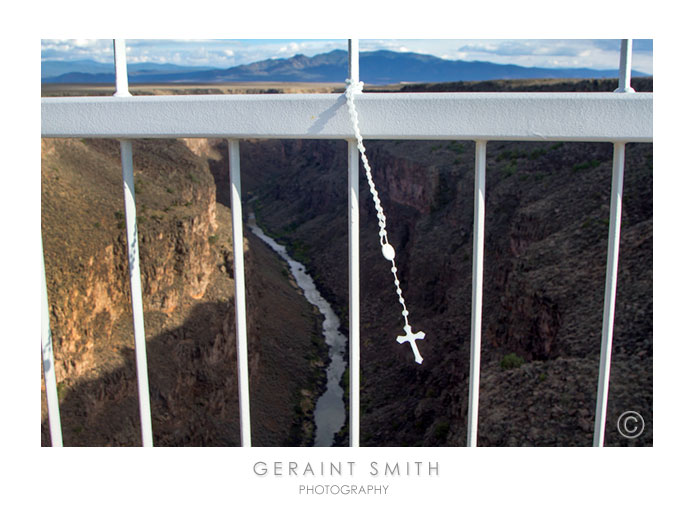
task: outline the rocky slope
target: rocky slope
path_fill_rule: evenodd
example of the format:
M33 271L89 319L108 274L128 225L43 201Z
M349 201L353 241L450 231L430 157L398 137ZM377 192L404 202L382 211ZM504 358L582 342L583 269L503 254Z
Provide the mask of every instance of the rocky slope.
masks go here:
M610 144L493 142L488 147L485 263L479 445L591 445L597 384L608 228L612 148ZM361 182L361 229L362 445L464 445L466 439L473 219L474 145L470 142L441 142L369 141L366 146L386 214L412 324L428 334L419 347L426 362L420 367L412 362L410 349L396 343L402 324L387 262L380 256L375 215L364 178ZM245 190L259 198L255 203L259 221L291 245L295 257L302 257L317 277L322 293L332 299L345 317L347 297L346 143L335 141L245 141L241 146ZM652 144L628 144L611 384L606 440L609 445L652 445ZM646 422L645 433L638 440L628 441L616 432L616 418L626 410L640 411ZM225 175L212 168L220 190L226 187ZM573 83L553 86L554 90L571 90Z
M220 158L204 140L141 140L134 142L135 187L138 210L142 278L154 439L156 445L239 445L235 342L233 266L229 209L216 202L215 188L207 160ZM140 438L124 222L119 147L114 140L42 140L42 231L64 439L65 445L139 445ZM253 437L254 445L298 445L312 443L312 409L323 379L320 371L326 352L318 340L320 322L315 310L300 297L285 268L272 252L251 235L245 241ZM50 444L42 407L42 445Z

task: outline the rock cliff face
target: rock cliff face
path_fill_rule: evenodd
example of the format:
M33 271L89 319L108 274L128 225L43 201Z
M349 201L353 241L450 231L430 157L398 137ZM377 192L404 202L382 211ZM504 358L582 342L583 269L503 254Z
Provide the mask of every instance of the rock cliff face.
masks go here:
M608 230L612 148L610 144L493 142L488 145L485 263L479 445L591 445L596 396ZM388 222L389 238L396 250L399 273L413 326L428 333L419 346L425 360L421 367L413 363L410 349L395 343L403 328L388 263L380 255L376 218L364 176L361 181L361 263L362 445L465 445L466 437L473 226L474 146L471 142L366 141L366 147ZM346 142L304 141L252 141L241 145L242 164L248 177L243 188L258 197L255 208L259 219L306 259L324 294L332 298L345 319L348 299L347 265ZM628 144L622 234L607 435L608 445L652 445L652 144ZM637 410L646 418L646 431L636 443L620 437L615 426L619 415L626 410ZM214 173L219 183L224 175Z
M436 201L436 194L440 185L438 168L433 165L429 166L419 161L398 157L393 157L384 149L369 151L369 162L378 167L381 178L381 185L386 191L392 202L414 208L418 212L422 214L429 214Z
M229 209L216 202L216 189L206 161L219 157L204 141L139 141L133 143L141 268L154 437L156 445L236 445L239 441L232 246ZM140 436L135 372L120 163L119 144L111 140L42 140L42 233L65 445L138 445ZM315 338L318 333L318 316L289 283L283 266L261 242L251 237L245 240L253 437L257 445L295 445L312 442L311 412L322 380L319 368L325 353ZM273 315L294 332L292 336L265 317ZM44 414L41 443L49 444Z
M66 347L58 352L56 362L58 377L82 375L94 367L94 351L99 335L111 333L115 323L130 310L124 218L120 197L122 186L118 181L118 144L110 141L43 140L44 193L42 198L45 251L61 256L46 256L46 267L53 322L57 338ZM145 311L158 311L171 315L186 297L198 300L204 295L215 267L215 258L208 239L217 230L215 193L212 181L194 157L176 154L173 143L158 144L170 152L168 157L188 170L195 182L177 187L181 192L166 212L151 209L166 191L158 192L152 188L168 179L149 178L149 170L158 163L153 156L153 143L135 143L135 164L138 169L135 194L146 203L140 207L140 244L142 285ZM102 176L106 177L101 185L94 181ZM73 174L63 171L67 167L76 169ZM170 214L172 206L181 210ZM151 195L155 195L153 200L143 199ZM170 181L165 189L172 189ZM83 195L75 197L73 191ZM99 204L92 209L92 202Z

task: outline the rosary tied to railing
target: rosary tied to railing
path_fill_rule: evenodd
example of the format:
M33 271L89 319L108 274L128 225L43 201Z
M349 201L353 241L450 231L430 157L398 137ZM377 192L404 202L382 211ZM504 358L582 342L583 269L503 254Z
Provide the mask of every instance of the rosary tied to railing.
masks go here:
M365 148L358 124L358 118L354 98L355 94L360 93L363 89L363 82L354 82L347 78L347 85L345 93L350 116L358 147L365 170L370 190L378 217L380 242L383 256L392 263L391 271L394 277L394 282L399 301L403 309L402 314L405 323L404 327L405 335L396 337L400 344L409 341L417 363L421 364L423 360L415 341L425 337L425 333L421 331L413 333L408 320L409 311L407 309L397 274L397 269L395 261L395 250L389 243L386 228L386 217L379 198L372 175L371 169L365 152Z

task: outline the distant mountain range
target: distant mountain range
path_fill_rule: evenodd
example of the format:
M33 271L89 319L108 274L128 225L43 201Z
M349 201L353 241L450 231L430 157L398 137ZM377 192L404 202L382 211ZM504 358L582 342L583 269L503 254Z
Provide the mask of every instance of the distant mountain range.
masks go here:
M114 63L100 63L92 60L84 59L67 61L59 60L46 60L41 62L41 74L42 82L68 74L105 75L109 74L113 75L114 67ZM209 66L205 67L183 66L172 64L142 63L136 63L132 64L128 64L128 73L134 76L143 75L186 73L190 72L211 70L216 68Z
M475 61L448 60L429 55L381 50L360 53L360 77L365 83L382 85L405 82L424 82L479 81L501 79L560 78L613 78L618 76L618 70L598 70L586 68L543 68ZM248 81L283 82L342 82L347 78L348 56L347 51L336 50L310 57L301 54L285 59L271 59L224 69L209 67L188 67L169 64L141 63L128 65L128 74L130 83L203 83ZM42 83L114 83L113 65L100 63L89 60L67 61L49 61L42 61ZM647 75L633 70L634 77Z

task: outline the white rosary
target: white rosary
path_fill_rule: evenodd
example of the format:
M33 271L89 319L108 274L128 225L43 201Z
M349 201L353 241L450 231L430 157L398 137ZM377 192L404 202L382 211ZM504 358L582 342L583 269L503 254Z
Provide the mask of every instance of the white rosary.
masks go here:
M421 364L423 360L421 356L415 341L425 337L425 333L421 331L413 334L408 319L409 312L407 309L400 286L400 282L397 276L397 268L395 262L395 251L388 241L386 226L386 218L373 180L370 166L366 156L362 138L358 124L358 120L354 96L363 90L363 82L353 82L347 78L346 98L350 116L357 141L357 147L360 152L377 215L380 229L379 233L382 253L387 260L392 262L392 271L397 294L401 305L403 309L402 314L405 323L404 327L405 335L397 337L397 341L401 344L408 341L410 344L415 357L415 362Z

